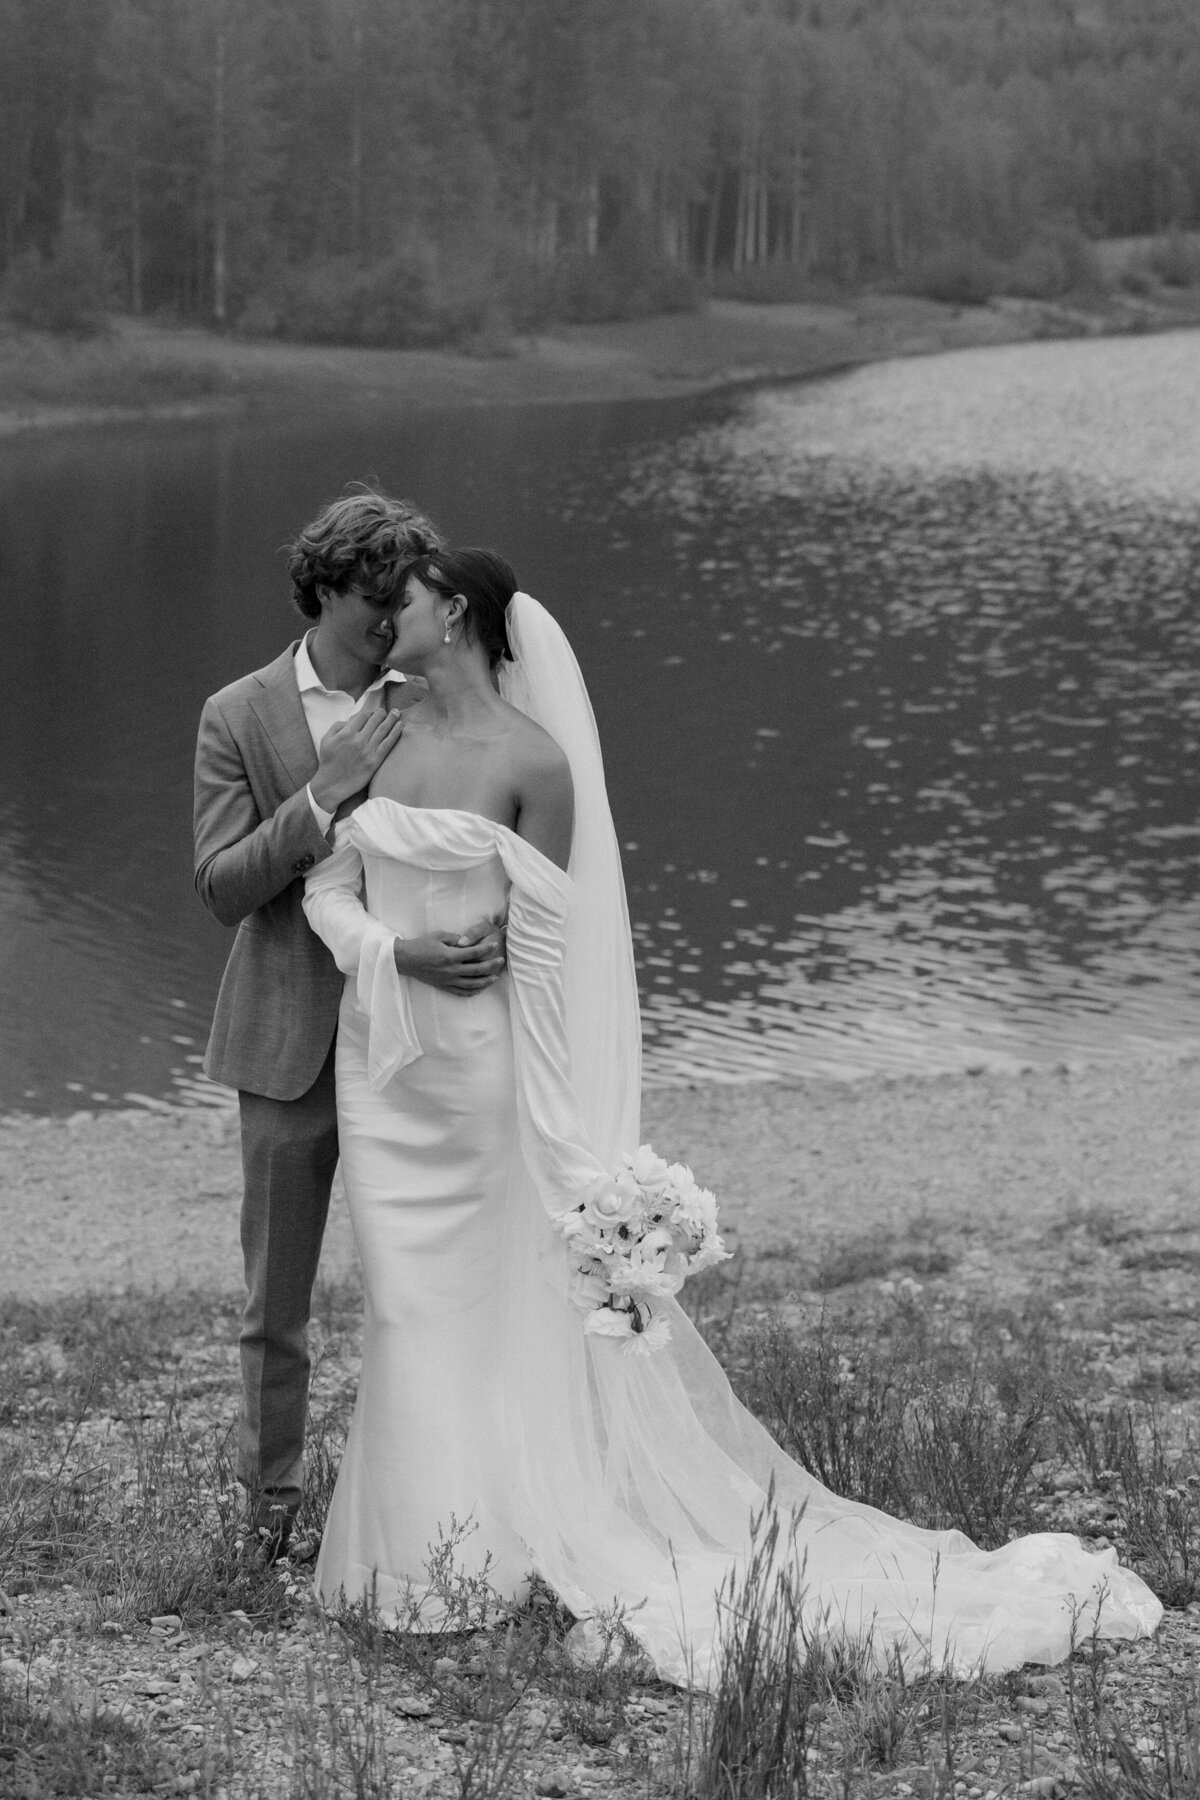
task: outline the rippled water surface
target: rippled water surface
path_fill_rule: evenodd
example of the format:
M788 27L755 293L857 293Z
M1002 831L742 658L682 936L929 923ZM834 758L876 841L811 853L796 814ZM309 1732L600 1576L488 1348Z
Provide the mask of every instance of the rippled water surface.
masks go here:
M354 474L415 494L456 537L502 546L571 632L594 694L625 857L653 1081L1023 1065L1200 1045L1200 678L1195 571L1200 532L1200 338L1164 338L1046 345L912 361L748 399L312 424L107 434L4 448L0 460L5 616L15 699L0 727L0 918L5 989L0 1104L49 1111L140 1095L198 1097L196 1065L227 941L191 895L188 811L194 721L205 692L271 656L292 634L275 547L307 512Z

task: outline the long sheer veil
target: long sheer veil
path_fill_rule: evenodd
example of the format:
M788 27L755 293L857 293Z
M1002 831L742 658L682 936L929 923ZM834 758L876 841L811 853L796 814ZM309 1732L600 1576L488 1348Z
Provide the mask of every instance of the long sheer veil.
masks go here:
M500 664L500 694L551 734L569 760L574 788L575 822L569 870L574 890L564 950L564 987L572 1082L592 1146L606 1166L639 1141L641 1074L640 1020L630 926L619 850L609 805L597 727L583 676L566 636L549 612L529 594L517 591L509 604L507 619L513 662Z
M805 1587L804 1626L872 1640L885 1658L892 1646L913 1662L949 1660L960 1672L1060 1660L1102 1612L1104 1635L1133 1636L1152 1628L1162 1610L1137 1577L1117 1566L1114 1551L1092 1557L1068 1536L1040 1533L983 1553L956 1531L929 1531L832 1494L782 1451L737 1399L719 1364L678 1304L665 1302L672 1343L661 1353L633 1356L613 1340L586 1334L566 1295L567 1256L550 1218L568 1202L568 1188L639 1142L640 1030L627 907L593 713L576 659L555 620L528 594L515 594L507 615L514 662L500 671L500 692L552 735L570 759L576 814L569 884L554 883L542 918L535 893L513 888L510 963L516 993L523 962L553 940L564 945L563 988L545 1042L566 1043L572 1065L568 1094L551 1101L552 1080L523 1100L521 1057L517 1059L517 1108L524 1151L513 1160L505 1202L502 1342L508 1506L530 1563L579 1614L611 1597L627 1608L627 1622L668 1680L711 1682L721 1585L747 1554L751 1515L773 1499L783 1517L801 1515L798 1571ZM565 928L553 896L572 884ZM538 1129L539 1105L551 1123ZM687 1147L662 1145L668 1157Z

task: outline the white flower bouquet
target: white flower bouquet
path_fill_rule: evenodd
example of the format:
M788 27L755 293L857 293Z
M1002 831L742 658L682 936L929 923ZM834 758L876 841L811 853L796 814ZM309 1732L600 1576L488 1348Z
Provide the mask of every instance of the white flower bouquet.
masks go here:
M625 1349L646 1355L670 1339L669 1321L650 1303L675 1295L688 1277L729 1257L718 1231L715 1195L698 1185L689 1167L668 1163L645 1145L623 1155L615 1175L597 1181L576 1208L558 1216L573 1262L571 1287L573 1302L586 1313L585 1332L627 1340Z

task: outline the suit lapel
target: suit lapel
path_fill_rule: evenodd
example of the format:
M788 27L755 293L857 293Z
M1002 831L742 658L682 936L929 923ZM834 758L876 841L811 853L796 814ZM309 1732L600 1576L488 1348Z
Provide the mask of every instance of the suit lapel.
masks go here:
M304 786L317 771L318 762L297 685L293 663L295 649L293 645L258 674L259 689L250 702L276 754L294 780L296 791Z

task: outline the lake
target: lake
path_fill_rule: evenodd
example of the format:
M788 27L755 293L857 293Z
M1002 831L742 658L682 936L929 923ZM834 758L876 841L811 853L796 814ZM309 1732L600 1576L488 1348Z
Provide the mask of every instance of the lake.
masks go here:
M302 521L355 477L413 496L455 540L495 545L564 623L591 684L625 861L643 997L650 1082L1006 1069L1200 1049L1200 626L1195 575L1200 538L1200 333L955 352L757 394L626 405L530 407L276 423L233 421L26 436L0 445L0 529L7 672L0 793L0 1111L60 1113L86 1107L216 1099L197 1069L229 936L206 915L191 887L190 793L195 724L205 694L277 653L296 634L279 548Z

